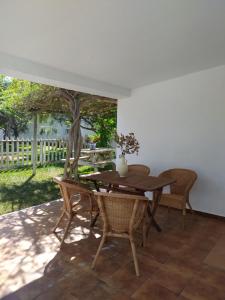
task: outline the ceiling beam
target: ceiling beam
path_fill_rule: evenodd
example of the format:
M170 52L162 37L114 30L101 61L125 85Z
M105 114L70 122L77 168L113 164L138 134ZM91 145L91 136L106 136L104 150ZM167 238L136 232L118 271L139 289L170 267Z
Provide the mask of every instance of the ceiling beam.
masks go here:
M24 79L35 82L49 85L64 88L92 94L106 97L117 98L122 98L130 96L131 90L127 88L100 81L90 78L79 75L74 73L61 70L45 65L41 64L22 58L14 56L1 52L0 53L0 73L3 74L20 79Z

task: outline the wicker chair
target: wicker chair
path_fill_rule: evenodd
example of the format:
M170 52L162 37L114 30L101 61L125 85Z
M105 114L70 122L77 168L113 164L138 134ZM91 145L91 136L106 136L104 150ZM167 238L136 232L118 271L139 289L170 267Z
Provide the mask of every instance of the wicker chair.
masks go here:
M95 225L94 224L93 220L93 214L95 211L97 216L99 209L98 208L97 203L94 196L94 192L87 186L83 184L75 182L75 181L67 179L63 180L63 179L59 177L52 178L59 186L63 200L63 209L61 214L53 230L54 234L57 228L65 215L68 219L64 234L62 239L61 244L63 243L66 237L72 220L77 211L81 206L81 201L89 201L90 222L91 226Z
M150 169L148 166L140 164L131 164L133 165L128 165L128 173L134 173L140 175L144 175L148 176L150 173ZM123 186L119 186L113 185L114 186L110 189L114 192L134 194L144 195L144 193L137 191L133 188L131 188Z
M150 173L150 168L148 166L140 164L131 164L133 165L128 165L128 172L135 172L136 174L145 175L149 175Z
M133 235L134 230L137 228L144 219L145 214L147 205L147 198L143 196L111 193L95 193L99 207L102 218L104 223L102 240L101 241L93 262L91 267L94 268L98 257L100 252L107 237L119 237L129 239L131 246L133 257L135 267L136 275L139 276L139 269ZM143 234L145 239L146 232L146 228L147 227L143 226Z
M185 169L170 169L161 173L159 176L166 177L171 177L177 180L176 181L175 183L171 185L170 189L170 193L166 193L162 194L160 201L160 205L167 206L168 208L171 207L182 210L183 218L183 228L185 225L186 206L188 206L192 213L192 207L189 200L189 193L197 178L197 174L193 170Z

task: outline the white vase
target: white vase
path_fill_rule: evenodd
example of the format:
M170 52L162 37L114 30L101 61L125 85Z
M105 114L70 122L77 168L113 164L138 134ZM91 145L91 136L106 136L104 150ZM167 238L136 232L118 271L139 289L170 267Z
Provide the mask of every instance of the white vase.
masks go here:
M125 158L125 155L121 155L118 161L117 168L116 168L120 176L126 176L127 172L128 172L128 168L127 161Z

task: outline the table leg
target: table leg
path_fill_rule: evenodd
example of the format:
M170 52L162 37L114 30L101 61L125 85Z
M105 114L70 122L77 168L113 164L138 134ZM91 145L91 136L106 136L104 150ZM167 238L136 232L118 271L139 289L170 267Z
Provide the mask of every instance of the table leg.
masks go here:
M92 221L90 225L90 227L94 227L95 224L99 216L99 212L97 212L97 213ZM93 181L93 182L95 186L96 191L99 192L100 191L99 186L96 180Z
M150 201L147 208L147 212L150 220L146 235L148 236L149 231L151 226L153 225L157 230L159 232L161 232L161 229L157 222L156 222L154 217L158 207L160 199L162 193L162 189L163 188L159 189L154 192L154 198L153 196L154 205L152 210L150 203Z
M97 192L100 192L99 186L96 181L97 180L92 181L94 182L95 188Z
M109 192L111 190L112 184L109 184L107 188L107 192Z
M147 212L150 219L152 223L148 226L150 227L152 225L155 227L158 232L161 232L162 230L159 225L156 221L153 215L152 216L152 212L151 210L150 203L147 208Z
M94 227L95 224L99 216L99 212L98 211L91 223L90 227ZM97 192L100 192L100 189L98 184L96 180L93 181ZM109 192L111 188L111 184L110 183L107 189L107 192Z
M96 191L99 192L100 192L100 190L99 186L96 181L93 181L93 182L95 186ZM109 192L111 189L112 185L110 183L106 189L106 192Z

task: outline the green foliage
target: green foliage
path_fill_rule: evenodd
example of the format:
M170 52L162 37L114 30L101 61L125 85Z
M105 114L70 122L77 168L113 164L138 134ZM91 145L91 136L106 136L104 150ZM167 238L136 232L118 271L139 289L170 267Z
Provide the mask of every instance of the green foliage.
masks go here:
M94 170L94 168L90 166L82 166L78 167L78 174L82 175L83 174L88 174L93 172Z
M111 116L109 116L105 115L102 119L98 119L95 121L96 131L100 136L100 140L97 144L98 147L106 147L110 146L110 144L114 135L114 133L116 129L116 121L117 123L116 115L117 117L116 111L115 111L111 113Z
M96 100L95 102L91 101L87 103L82 107L81 112L82 119L84 122L83 128L91 130L95 132L100 138L96 145L99 147L109 147L112 139L115 133L117 120L117 106L115 102L103 102L100 100Z
M68 99L74 97L81 100L81 108L80 115L82 126L87 129L95 132L101 138L96 145L100 147L106 147L110 145L116 126L116 116L117 106L115 101L110 101L106 98L87 94L35 83L24 80L13 79L2 75L0 75L0 127L4 128L7 136L13 135L17 137L19 133L25 130L29 121L31 120L34 112L38 112L40 114L50 115L54 118L65 124L69 127L71 125L72 117Z
M91 135L90 134L89 139L91 143L96 143L100 142L101 137L100 136L99 134L93 134L95 135Z
M32 83L24 80L11 79L11 78L1 75L0 78L0 127L4 129L6 137L10 138L11 135L18 137L19 132L23 132L27 128L27 124L30 119L31 121L32 115L28 113L24 113L24 110L18 109L18 105L23 101L23 98L27 96L33 88Z

